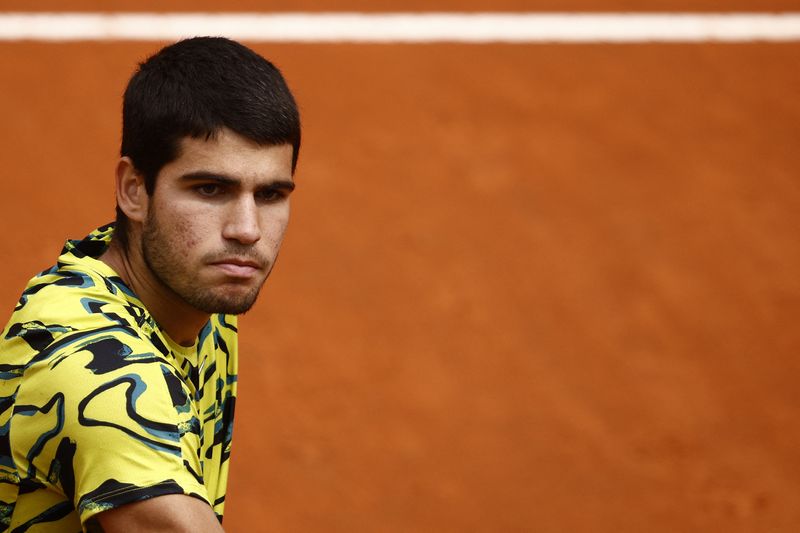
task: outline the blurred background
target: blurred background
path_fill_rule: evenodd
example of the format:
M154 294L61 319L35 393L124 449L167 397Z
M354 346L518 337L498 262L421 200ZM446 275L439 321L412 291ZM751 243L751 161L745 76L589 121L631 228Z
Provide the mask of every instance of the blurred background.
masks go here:
M290 229L278 264L256 307L241 320L239 400L225 526L229 532L794 532L800 522L800 327L800 97L800 42L706 44L249 44L283 70L300 103L304 130ZM53 263L65 238L78 238L114 217L113 173L119 146L121 94L136 64L165 42L0 42L0 159L3 168L1 317L4 324L28 278ZM637 0L370 2L266 2L239 0L225 4L225 11L799 11L798 1ZM205 11L219 8L213 2L99 2L70 2L69 11ZM64 11L63 2L37 1L39 11ZM31 11L27 2L6 1L3 10Z

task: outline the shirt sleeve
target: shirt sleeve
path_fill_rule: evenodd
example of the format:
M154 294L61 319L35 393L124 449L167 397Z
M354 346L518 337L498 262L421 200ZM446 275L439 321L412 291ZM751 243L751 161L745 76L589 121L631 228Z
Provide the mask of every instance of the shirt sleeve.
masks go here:
M200 424L189 386L179 376L169 361L146 341L125 335L108 333L67 344L28 368L17 396L11 430L13 459L30 486L59 492L72 501L82 523L98 513L140 500L167 494L185 494L209 501L203 482L200 458Z

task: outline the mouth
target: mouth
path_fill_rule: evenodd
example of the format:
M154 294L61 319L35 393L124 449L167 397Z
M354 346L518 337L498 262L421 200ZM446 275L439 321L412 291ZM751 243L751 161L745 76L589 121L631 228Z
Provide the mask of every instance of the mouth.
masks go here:
M220 270L230 277L239 278L250 278L256 275L262 269L262 265L256 261L249 259L232 257L215 261L210 265Z

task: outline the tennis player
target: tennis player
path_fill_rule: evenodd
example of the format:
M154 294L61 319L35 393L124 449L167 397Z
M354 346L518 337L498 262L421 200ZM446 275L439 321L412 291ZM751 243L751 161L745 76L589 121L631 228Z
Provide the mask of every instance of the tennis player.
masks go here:
M206 37L184 40L162 49L139 66L124 94L121 156L116 166L117 221L100 227L81 240L68 240L55 265L29 281L0 340L0 530L42 532L95 531L121 532L140 531L203 532L222 531L237 378L237 318L253 304L276 261L289 217L289 201L301 138L298 110L281 73L268 61L241 44L227 39Z

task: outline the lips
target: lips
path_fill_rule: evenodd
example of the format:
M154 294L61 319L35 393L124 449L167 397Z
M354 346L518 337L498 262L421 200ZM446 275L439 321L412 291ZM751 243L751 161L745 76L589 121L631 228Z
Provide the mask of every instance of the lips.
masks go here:
M241 258L225 258L225 259L214 261L211 265L222 271L230 277L245 278L251 277L258 273L262 268L260 264L253 260Z

